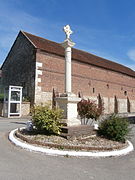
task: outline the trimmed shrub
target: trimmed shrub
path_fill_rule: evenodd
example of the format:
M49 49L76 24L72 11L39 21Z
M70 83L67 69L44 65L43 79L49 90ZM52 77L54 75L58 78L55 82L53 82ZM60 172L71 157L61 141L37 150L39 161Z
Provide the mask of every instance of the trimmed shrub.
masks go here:
M79 116L80 114L81 119L86 119L84 118L91 119L89 118L97 120L99 117L103 112L103 105L99 107L97 105L94 101L90 101L89 99L87 100L82 99L78 104L77 108L78 112Z
M100 123L99 126L98 134L103 136L109 139L116 141L125 142L126 138L129 133L130 129L129 128L129 123L127 119L122 117L116 116L118 115L112 114L114 115L111 115Z
M52 109L48 106L35 106L32 111L32 122L33 124L40 133L54 134L58 134L60 133L61 123L62 114L62 110L58 109Z

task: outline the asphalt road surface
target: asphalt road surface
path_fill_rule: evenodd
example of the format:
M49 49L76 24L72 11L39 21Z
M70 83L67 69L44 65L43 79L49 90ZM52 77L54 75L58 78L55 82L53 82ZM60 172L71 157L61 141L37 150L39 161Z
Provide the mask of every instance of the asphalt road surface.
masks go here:
M42 153L37 153L28 151L15 146L8 139L8 132L15 128L25 126L26 119L8 119L0 118L0 180L135 180L135 151L130 153L129 155L119 157L99 158L93 158L87 157L83 158L73 157L49 156ZM135 128L133 124L131 141L135 147Z

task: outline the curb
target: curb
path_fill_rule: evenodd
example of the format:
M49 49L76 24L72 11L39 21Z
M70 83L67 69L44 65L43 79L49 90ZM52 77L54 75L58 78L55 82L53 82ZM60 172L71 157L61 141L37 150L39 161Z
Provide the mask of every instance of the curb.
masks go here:
M111 151L107 151L93 152L71 151L64 150L48 149L49 148L35 146L24 142L19 141L14 135L16 133L14 132L18 130L19 129L14 129L16 130L12 130L9 134L9 140L15 144L15 145L28 150L31 151L40 152L44 153L48 155L53 155L57 156L55 155L66 156L70 156L87 157L110 157L126 155L127 154L134 150L134 148L131 142L129 141L127 141L129 145L129 146L124 149Z

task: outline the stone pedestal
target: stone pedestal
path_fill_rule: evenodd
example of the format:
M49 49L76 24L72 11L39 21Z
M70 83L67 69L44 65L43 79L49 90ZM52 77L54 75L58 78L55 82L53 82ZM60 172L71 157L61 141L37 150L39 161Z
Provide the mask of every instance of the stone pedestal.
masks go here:
M64 109L63 116L63 122L67 124L67 126L76 126L81 124L81 120L77 119L78 114L77 109L77 103L82 99L77 97L73 94L68 95L66 94L62 94L61 97L57 97L56 100L58 107L62 109L63 111Z

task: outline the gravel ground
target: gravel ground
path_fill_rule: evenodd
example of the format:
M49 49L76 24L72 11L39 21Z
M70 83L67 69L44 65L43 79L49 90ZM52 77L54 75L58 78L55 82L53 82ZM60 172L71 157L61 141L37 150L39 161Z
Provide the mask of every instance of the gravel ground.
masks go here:
M28 140L29 142L29 139L31 143L36 144L36 143L42 145L40 144L47 145L47 147L50 143L51 147L53 147L53 144L58 146L59 145L62 149L62 147L65 149L73 149L77 147L79 147L80 150L82 146L82 149L91 150L110 150L121 149L127 147L128 144L127 143L123 143L110 140L97 136L82 136L77 138L69 139L69 140L63 137L54 135L49 135L51 136L38 134L36 135L30 135L26 130L22 130L17 132L17 136L20 138L24 137L26 141ZM56 147L55 145L54 147Z

